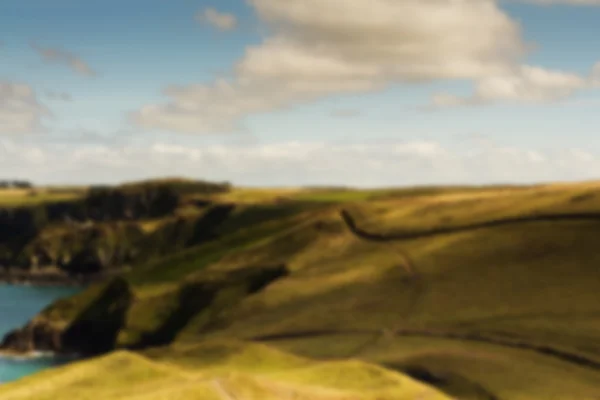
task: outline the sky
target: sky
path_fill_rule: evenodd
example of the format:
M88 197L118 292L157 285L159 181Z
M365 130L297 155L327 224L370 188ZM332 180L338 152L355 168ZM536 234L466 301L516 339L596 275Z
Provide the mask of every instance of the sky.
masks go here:
M231 182L243 186L343 185L361 187L448 184L486 184L592 180L600 177L600 0L103 0L1 0L0 9L0 179L27 179L37 184L75 184L108 183L174 176Z

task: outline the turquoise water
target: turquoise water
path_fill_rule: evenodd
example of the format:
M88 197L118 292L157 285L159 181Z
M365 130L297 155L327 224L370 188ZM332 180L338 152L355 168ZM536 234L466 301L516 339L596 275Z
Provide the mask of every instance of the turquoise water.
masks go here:
M0 338L11 330L23 325L32 317L56 299L77 293L80 289L75 288L53 287L12 286L0 284ZM32 359L12 359L0 357L0 383L15 380L22 377L65 362L49 357L43 357Z

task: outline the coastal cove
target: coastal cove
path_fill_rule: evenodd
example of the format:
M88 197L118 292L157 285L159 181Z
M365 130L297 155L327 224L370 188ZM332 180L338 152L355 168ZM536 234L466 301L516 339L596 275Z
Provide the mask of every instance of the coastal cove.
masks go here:
M73 286L41 286L0 284L0 337L4 337L8 332L25 324L30 319L51 303L60 298L72 295L83 289ZM18 379L66 362L50 356L42 355L36 357L22 358L0 357L0 384Z

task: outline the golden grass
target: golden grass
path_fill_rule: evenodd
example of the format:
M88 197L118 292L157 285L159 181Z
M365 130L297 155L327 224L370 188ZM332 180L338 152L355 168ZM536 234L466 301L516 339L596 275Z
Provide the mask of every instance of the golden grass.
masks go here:
M31 205L54 201L62 201L73 200L82 197L84 194L83 190L76 189L63 191L52 188L16 189L10 188L8 189L0 189L0 206L9 207Z
M433 400L450 400L446 396L407 377L379 367L360 362L319 363L283 353L265 346L220 341L187 348L158 349L148 354L149 358L134 353L121 351L96 359L81 362L26 378L21 381L0 386L0 395L3 400L23 400L27 399L48 400L75 399L131 400L140 399L157 400L161 399L272 400L287 398L313 400L376 400L413 399L417 396ZM343 385L344 377L352 379L352 385Z
M167 368L162 384L136 378L129 381L149 396L174 390L182 400L196 396L245 399L284 398L293 392L306 399L409 399L424 389L402 373L427 372L420 379L454 397L468 400L497 398L506 399L590 400L600 393L600 254L597 250L600 233L600 219L513 223L408 240L367 240L352 233L339 216L342 209L348 210L361 228L377 234L409 233L442 227L463 227L491 220L541 214L600 213L600 183L585 183L493 188L361 191L298 189L237 189L214 199L244 203L223 223L219 240L187 250L145 266L127 275L136 297L126 317L119 343L135 343L137 333L155 331L179 304L178 289L208 274L241 271L250 266L285 265L290 273L254 294L224 293L233 299L228 309L197 313L176 333L172 347L148 351L146 367ZM64 304L65 314L55 309L57 321L71 319L78 306L95 297L92 291ZM217 344L206 339L264 341L270 346ZM59 388L72 397L76 391L69 382ZM272 205L281 196L289 198L284 205ZM207 320L214 323L209 331L205 330ZM108 398L122 395L107 391Z

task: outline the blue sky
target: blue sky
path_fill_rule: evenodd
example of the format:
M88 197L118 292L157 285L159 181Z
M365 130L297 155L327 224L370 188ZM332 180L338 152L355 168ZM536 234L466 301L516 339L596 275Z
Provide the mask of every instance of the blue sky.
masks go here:
M193 178L224 179L243 185L344 184L362 186L398 186L407 184L529 182L594 179L600 175L600 67L595 75L592 70L600 58L600 4L578 5L573 1L499 1L349 0L188 0L166 1L3 0L0 4L0 165L3 173L44 183L114 182L158 176L184 175Z

